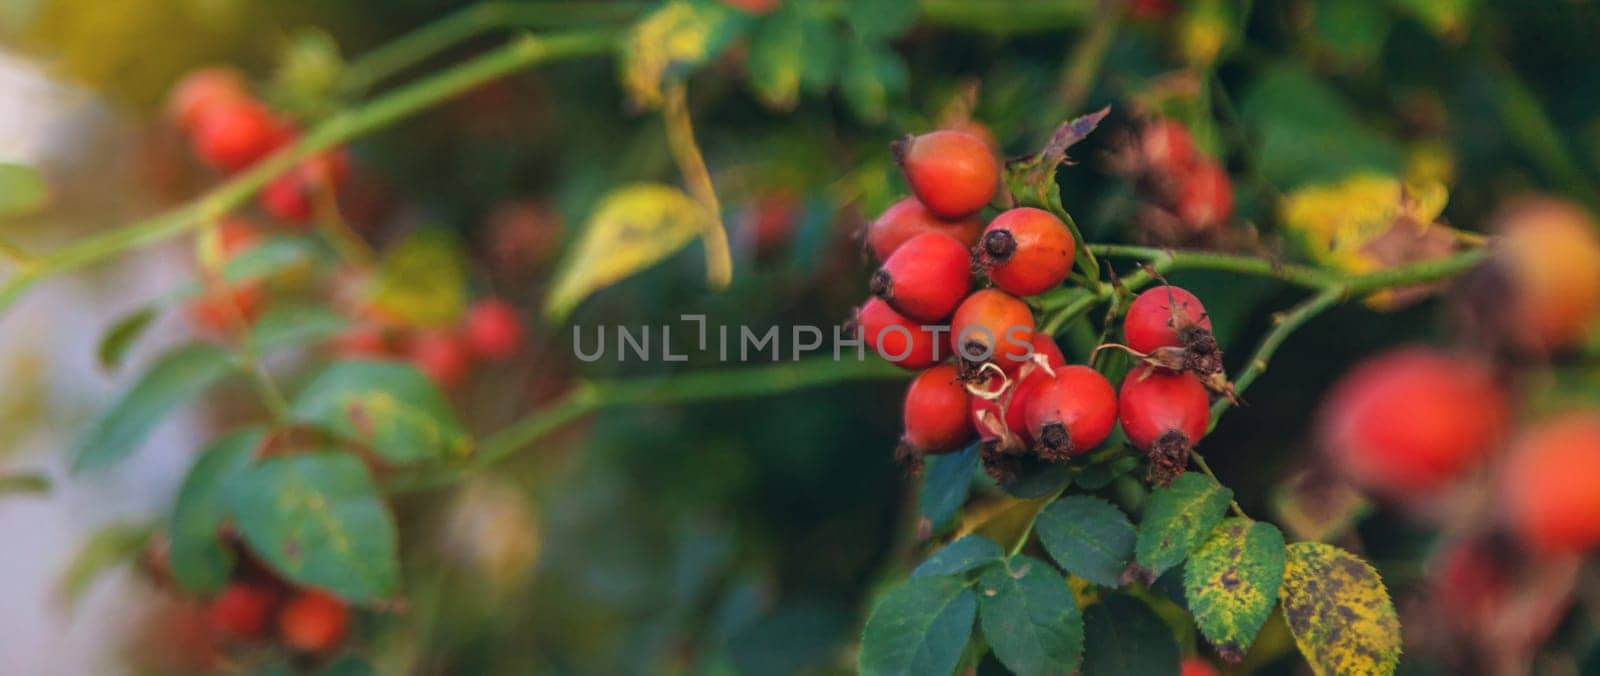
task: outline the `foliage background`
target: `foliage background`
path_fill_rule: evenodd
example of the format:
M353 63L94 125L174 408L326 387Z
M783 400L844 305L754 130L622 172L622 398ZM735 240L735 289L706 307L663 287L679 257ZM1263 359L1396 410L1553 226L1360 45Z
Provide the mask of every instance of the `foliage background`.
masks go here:
M695 126L736 239L735 285L720 293L705 288L699 245L590 299L570 321L582 325L661 325L688 311L751 326L837 323L862 298L868 265L850 240L856 227L905 191L885 150L890 139L929 127L973 86L980 118L1011 154L1032 150L1065 117L1111 103L1112 121L1073 154L1083 163L1063 173L1063 201L1094 242L1130 239L1131 188L1107 172L1104 158L1138 113L1161 112L1187 122L1234 175L1238 219L1269 256L1294 256L1296 239L1274 216L1283 193L1358 169L1444 181L1451 195L1443 216L1457 228L1480 229L1495 203L1527 189L1555 190L1594 206L1600 163L1599 9L1590 3L1374 0L1231 3L1175 3L1163 22L1132 21L1115 3L1064 2L1054 21L1016 21L1026 2L926 3L918 25L884 43L879 72L850 61L837 88L806 89L792 108L765 106L744 75L752 45L735 47L690 80ZM844 670L874 589L921 557L915 487L891 461L902 383L834 385L766 398L688 406L618 409L589 418L510 462L488 482L399 500L410 607L371 637L381 665L433 672L824 672ZM357 162L388 197L369 237L382 243L423 223L453 228L481 263L494 210L511 199L545 204L565 246L599 198L612 186L640 180L678 181L659 119L631 111L611 58L546 66L496 83L353 144ZM461 6L429 0L252 3L241 0L23 0L0 11L7 46L41 60L52 74L102 94L143 151L107 160L130 165L115 177L75 171L134 197L100 211L56 208L32 224L31 238L54 242L59 228L89 228L193 194L207 180L183 164L155 111L169 84L192 67L227 61L267 79L284 51L315 26L349 58ZM1307 437L1309 413L1328 384L1356 358L1383 346L1439 336L1441 307L1432 301L1389 314L1347 304L1316 318L1283 346L1270 371L1204 443L1213 467L1251 514L1274 514L1278 484L1314 459ZM514 372L470 389L460 407L475 431L493 430L578 375L626 378L660 373L665 364L576 364L565 325L534 324L539 350ZM1211 273L1173 275L1207 301L1224 348L1239 356L1297 296L1276 282ZM1363 520L1359 540L1401 602L1423 581L1430 536L1392 517ZM801 205L791 240L773 253L738 245L759 198L776 190ZM528 568L501 576L477 574L450 509L473 498L489 550ZM535 270L473 275L474 285L538 308L559 253ZM1574 665L1595 638L1589 621L1573 617L1551 650L1557 663ZM1292 673L1299 659L1281 634L1251 666ZM549 16L580 21L599 3L552 4ZM499 42L495 35L452 50L440 64ZM837 16L830 21L851 55L853 34ZM1106 42L1099 58L1076 56L1095 38ZM1405 668L1427 671L1431 657L1419 650Z

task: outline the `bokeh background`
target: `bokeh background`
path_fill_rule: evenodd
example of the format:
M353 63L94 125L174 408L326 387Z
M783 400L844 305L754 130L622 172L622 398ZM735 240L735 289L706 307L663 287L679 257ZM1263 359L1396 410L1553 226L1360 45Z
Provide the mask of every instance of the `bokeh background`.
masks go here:
M528 308L529 348L513 366L477 376L455 398L474 431L489 432L565 390L577 377L637 377L712 364L582 363L572 357L570 325L662 325L687 312L749 327L839 324L862 299L871 264L854 239L865 221L906 192L886 147L899 135L971 119L985 124L1006 155L1032 152L1061 120L1110 104L1113 112L1062 174L1063 201L1092 241L1165 242L1147 227L1143 188L1120 172L1117 157L1140 126L1156 116L1182 121L1233 176L1234 218L1201 245L1284 259L1315 257L1279 208L1289 193L1357 173L1445 186L1444 222L1480 232L1499 202L1529 191L1555 192L1592 207L1600 166L1600 10L1593 3L1460 0L1026 2L926 2L914 27L868 41L832 3L817 3L834 46L834 75L776 102L746 67L753 46L737 43L690 80L695 125L735 243L734 285L708 291L699 244L587 300L566 323L549 324L537 313L559 261L598 200L613 186L641 180L679 182L659 117L633 110L610 57L555 64L509 77L350 144L356 176L341 204L352 224L379 249L424 228L452 232L470 265L470 285ZM902 381L848 383L747 400L610 410L576 422L484 476L452 489L398 497L408 602L359 625L382 673L832 673L851 669L851 651L874 589L927 551L916 485L893 461ZM281 106L312 122L338 105L304 93L382 43L465 6L437 0L8 0L0 5L0 160L35 167L48 181L48 205L4 227L5 235L39 251L178 205L215 184L161 112L170 87L189 70L220 63L237 65ZM67 477L65 450L131 376L98 367L95 346L112 321L192 277L188 243L174 242L45 285L0 320L0 469L47 476L48 492L0 497L0 670L9 673L166 673L194 666L170 655L172 596L128 565L75 584L70 564L92 533L159 518L210 430L246 415L248 390L229 391L170 419L121 471L89 478ZM1433 299L1384 312L1350 303L1313 320L1284 346L1267 374L1204 444L1213 467L1251 514L1283 515L1285 482L1318 464L1310 439L1311 412L1330 383L1358 357L1389 345L1446 336L1450 309ZM1439 536L1383 510L1354 534L1396 594L1408 632L1407 670L1440 672L1452 663L1427 621L1406 614L1428 584L1427 558ZM1224 350L1241 356L1299 294L1272 281L1193 272L1173 277L1205 299ZM1595 638L1595 622L1574 611L1537 655L1541 673L1578 673ZM513 3L527 6L532 25L617 25L642 3ZM181 313L165 313L128 359L135 363L192 334ZM506 31L479 36L378 86L379 90L503 42ZM1248 664L1282 674L1302 668L1281 631ZM1081 358L1097 333L1087 326L1061 342ZM1570 392L1594 396L1592 359ZM980 481L979 506L1001 499Z

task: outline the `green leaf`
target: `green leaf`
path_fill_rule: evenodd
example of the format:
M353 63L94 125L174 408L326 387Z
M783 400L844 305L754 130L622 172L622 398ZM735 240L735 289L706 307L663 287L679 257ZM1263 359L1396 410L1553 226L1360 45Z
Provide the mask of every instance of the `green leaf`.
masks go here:
M1085 495L1070 495L1055 501L1040 514L1034 528L1041 543L1063 569L1098 585L1114 588L1121 585L1120 578L1133 556L1137 535L1134 527L1123 512L1105 500Z
M144 332L158 315L156 308L147 306L122 317L104 334L97 350L98 360L102 369L109 371L115 370L120 365L128 350Z
M44 181L33 168L15 163L0 163L0 217L18 216L39 210L45 205L48 195L48 191Z
M40 473L17 473L15 474L0 475L0 495L27 494L48 494L51 489L51 482L48 476Z
M789 2L782 5L778 11L761 19L752 36L747 64L747 69L750 83L762 101L769 107L784 110L791 110L797 104L801 80L805 9L800 3Z
M102 469L123 460L159 422L175 409L199 395L201 391L230 372L234 368L229 352L222 347L195 343L175 348L162 356L117 402L93 427L73 451L73 473Z
M268 436L263 428L252 427L234 431L214 441L191 467L178 493L168 525L170 565L175 579L188 590L199 593L214 593L227 583L232 567L232 554L219 539L219 529L228 516L224 490L236 477L249 469L255 453Z
M814 4L786 3L786 8L792 5L805 10L801 23L801 33L800 80L803 87L809 91L819 93L825 91L833 85L839 74L841 60L840 37L832 24L816 13Z
M721 53L748 26L748 16L721 3L708 0L673 0L660 5L633 26L623 42L620 62L622 84L636 106L646 109L658 108L664 100L663 90L666 82L680 80Z
M1319 3L1313 8L1312 31L1319 39L1319 44L1348 65L1357 67L1369 65L1378 57L1394 22L1386 7L1376 0L1345 0L1341 2Z
M1285 544L1281 533L1273 525L1242 518L1228 518L1216 527L1209 538L1192 554L1184 570L1185 598L1198 628L1225 660L1236 664L1242 659L1274 607L1283 577L1285 562Z
M1082 672L1083 676L1124 676L1169 675L1178 673L1180 654L1172 631L1148 605L1136 599L1121 594L1108 596L1086 610L1084 621L1085 627L1086 649Z
M861 120L871 123L882 123L888 116L889 104L892 99L905 92L909 84L909 74L902 58L883 44L857 41L849 47L841 79L841 91L846 101Z
M846 7L846 19L852 30L861 37L881 40L898 37L913 26L919 13L919 3L915 0L848 0Z
M1400 624L1386 588L1376 571L1367 562L1344 550L1327 544L1303 542L1288 545L1284 578L1279 594L1285 617L1298 647L1316 674L1394 674L1402 646Z
M969 534L951 543L929 557L912 572L913 577L958 575L1002 560L1005 555L999 544L981 535Z
M316 241L306 236L281 236L272 238L229 258L222 268L222 277L227 283L236 284L258 280L317 257L322 252Z
M642 271L681 249L700 235L704 226L711 218L702 205L677 188L662 184L640 183L619 187L605 196L586 224L579 240L565 260L545 300L545 315L552 320L563 319L582 301L595 292Z
M1122 456L1110 461L1088 466L1084 468L1073 477L1074 484L1088 491L1097 491L1109 485L1116 479L1132 471L1139 466L1139 458L1131 454Z
M256 323L250 335L251 346L259 353L267 353L276 350L319 342L337 335L349 325L349 321L343 316L325 307L309 303L274 304Z
M1072 591L1063 577L1043 561L1020 555L999 566L986 569L979 582L980 623L987 640L999 661L1018 675L1070 673L1076 668L1084 648L1084 623Z
M933 576L910 579L883 595L876 604L867 621L858 658L859 673L871 676L907 675L912 676L948 674L952 673L970 636L977 607L977 598L964 581L954 577Z
M1403 164L1402 154L1393 141L1366 127L1340 93L1308 71L1296 66L1278 65L1257 79L1241 100L1240 113L1259 141L1255 149L1262 173L1274 187L1285 191L1308 184L1338 180L1363 169L1392 174L1398 173Z
M1189 472L1175 479L1169 487L1156 489L1151 493L1139 529L1136 550L1136 559L1152 580L1181 562L1204 541L1223 516L1232 498L1232 492L1204 474Z
M968 496L974 471L978 468L979 456L978 446L974 444L958 453L928 456L925 461L923 484L919 501L922 516L929 521L934 531L942 530L951 523Z
M103 573L116 566L134 559L142 553L155 530L150 524L130 524L122 523L100 528L90 535L75 555L58 581L57 592L61 600L68 605L73 605Z
M362 461L344 452L316 452L271 458L234 477L226 489L239 532L247 544L279 573L295 582L324 588L351 601L369 601L392 595L398 588L399 572L396 525Z
M331 365L315 376L291 403L291 415L297 421L325 428L345 438L368 445L384 459L401 464L468 453L473 444L445 397L427 377L410 365L385 361L341 361Z

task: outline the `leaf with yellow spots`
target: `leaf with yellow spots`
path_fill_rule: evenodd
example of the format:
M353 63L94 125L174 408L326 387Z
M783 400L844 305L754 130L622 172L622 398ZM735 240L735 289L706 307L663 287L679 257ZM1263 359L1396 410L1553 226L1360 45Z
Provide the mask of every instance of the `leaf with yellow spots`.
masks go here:
M447 400L427 377L410 365L385 361L339 361L320 372L294 399L291 413L296 421L321 427L343 438L366 445L387 461L399 464L463 455L471 450L472 442Z
M1307 186L1287 195L1280 206L1280 218L1286 228L1300 239L1308 255L1323 266L1353 273L1365 273L1448 256L1457 246L1457 232L1437 221L1448 200L1448 190L1439 182L1408 184L1386 174L1360 172L1336 183ZM1415 300L1432 291L1435 286L1418 286L1380 293L1368 297L1368 303L1379 309L1387 309Z
M280 575L296 584L316 586L353 601L372 601L395 594L399 584L396 526L393 517L381 499L365 465L353 455L333 450L274 457L234 477L226 490L238 530L245 543Z
M1365 561L1340 548L1320 543L1303 542L1288 545L1284 578L1279 594L1286 620L1299 648L1316 674L1393 674L1402 649L1399 620L1388 593L1376 571Z
M633 184L615 190L606 196L586 225L580 240L564 262L545 304L545 315L552 320L561 320L580 302L594 292L630 276L676 252L700 234L710 216L701 204L676 188L659 184Z
M659 108L664 100L664 86L668 81L685 77L694 68L711 60L739 34L748 22L745 14L717 2L686 0L674 0L664 4L635 24L623 44L623 54L621 59L622 83L635 105L645 109Z
M1152 491L1139 526L1135 549L1136 561L1148 580L1153 580L1183 561L1202 544L1212 530L1222 519L1232 499L1232 491L1203 474L1185 473L1173 481L1170 486Z
M1242 518L1228 518L1217 526L1206 541L1191 555L1185 569L1184 584L1188 606L1201 633L1213 644L1224 659L1236 663L1242 659L1274 607L1285 566L1285 544L1281 533L1273 525Z

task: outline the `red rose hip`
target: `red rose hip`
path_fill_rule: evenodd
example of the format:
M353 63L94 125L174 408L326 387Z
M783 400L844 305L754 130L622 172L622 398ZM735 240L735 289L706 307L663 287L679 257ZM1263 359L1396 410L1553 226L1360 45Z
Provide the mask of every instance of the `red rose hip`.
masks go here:
M1014 373L1025 363L1030 355L1035 326L1032 312L1025 303L1005 292L993 289L984 289L975 292L962 301L951 320L950 333L951 347L968 371L977 371L983 363L994 363L1007 373Z
M966 295L971 286L971 260L968 248L952 237L941 233L925 233L907 240L873 275L870 281L871 293L883 299L899 312L913 319L930 322L941 320L949 316Z
M1031 394L1026 407L1026 427L1041 458L1052 461L1060 461L1085 452L1103 442L1115 426L1117 418L1117 397L1111 385L1103 375L1091 368L1080 364L1055 369L1055 376L1047 379Z
M1035 295L1060 285L1071 272L1075 250L1075 240L1065 224L1047 211L1029 207L1007 210L994 219L984 231L978 249L979 261L990 279L1001 289L1018 296Z
M968 247L975 245L983 228L982 223L975 217L968 217L956 220L946 220L935 215L914 197L907 197L893 204L868 226L865 242L878 261L885 261L902 244L913 237L928 232L939 232L949 235Z
M999 166L997 158L981 138L962 131L942 130L916 136L908 136L892 145L892 149L915 195L934 214L947 219L960 219L979 211L993 199L999 187Z
M924 329L922 324L897 312L881 299L871 298L857 310L854 322L865 345L876 352L883 358L907 370L920 370L939 362L948 351L943 349L942 342L934 331Z
M909 449L922 454L939 454L959 450L973 438L974 432L968 416L970 395L958 378L958 374L954 366L946 364L928 369L914 379L907 391L903 409L904 435L902 441Z
M1209 397L1206 388L1195 375L1186 371L1178 372L1146 366L1139 366L1129 372L1122 384L1118 401L1119 421L1131 444L1147 454L1151 460L1150 475L1152 480L1161 485L1166 485L1185 471L1189 450L1205 435L1209 421Z
M1193 341L1199 332L1210 335L1212 326L1203 304L1194 294L1182 288L1169 285L1163 285L1142 292L1129 306L1123 323L1124 335L1128 347L1144 354L1165 347L1183 348Z
M1000 398L992 400L977 396L972 396L972 411L973 423L983 441L999 446L1013 443L1027 448L1033 444L1033 438L1029 433L1025 415L1029 404L1038 390L1051 380L1050 373L1043 368L1037 367L1023 374L1019 373L1019 378L1010 384L1010 392L1000 392ZM1034 355L1042 355L1052 370L1065 366L1065 358L1052 338L1044 332L1035 332L1032 342ZM1000 374L991 374L982 381L981 389L991 391L999 388Z

